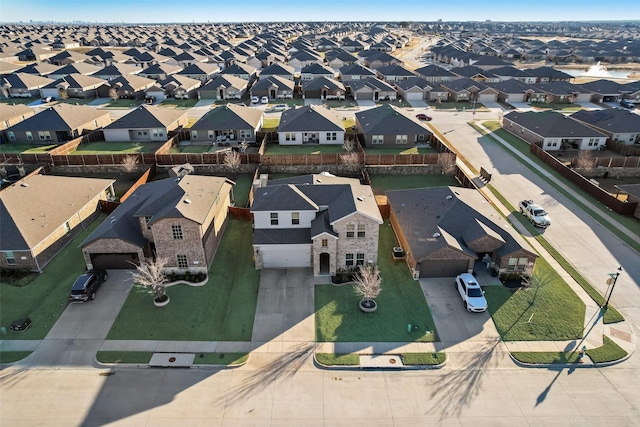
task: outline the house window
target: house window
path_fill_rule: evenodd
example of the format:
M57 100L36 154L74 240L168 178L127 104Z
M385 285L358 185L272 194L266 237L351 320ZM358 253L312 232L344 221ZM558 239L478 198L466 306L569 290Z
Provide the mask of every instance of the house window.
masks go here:
M384 142L384 135L372 135L371 140L372 144L383 144Z
M292 212L291 215L291 221L292 225L298 225L300 222L299 216L299 212Z
M396 135L396 144L407 144L408 139L407 135Z
M364 253L357 253L356 256L356 264L357 266L362 265L364 265L365 255Z
M355 237L355 228L354 224L348 224L346 230L346 236L347 238L351 238Z
M252 131L250 130L240 130L239 133L239 137L242 138L251 138L252 136Z
M65 233L69 233L71 230L69 222L65 222L64 225Z
M188 268L188 264L187 257L188 256L180 254L178 255L177 256L177 260L178 268L182 268L183 269Z
M214 132L213 130L209 130L208 133L208 139L214 139L215 137Z
M151 220L151 216L146 216L145 215L144 220L147 230L150 230L151 228L150 224L149 224Z
M145 131L137 131L137 135L140 136L146 136L148 135L148 131L144 130Z
M48 131L38 131L38 135L40 140L51 140L50 132Z
M277 212L275 213L270 213L271 226L272 225L278 225L279 223L278 217L278 213Z
M13 252L11 251L5 251L4 253L7 265L13 266L16 265L15 257Z
M337 139L337 132L327 132L326 136L326 140L331 141L336 141Z
M518 259L519 258L509 258L508 260L507 271L515 271L517 267Z
M183 234L181 225L174 224L171 226L173 239L178 240L184 239L183 238Z
M31 131L27 131L25 132L27 140L33 140L33 136Z
M8 134L7 132L9 140L14 141L16 140L15 135L13 131L9 131Z
M321 246L324 247L328 247L328 239L322 239L321 242Z
M357 237L359 238L363 238L365 237L366 225L364 224L358 224L357 231Z
M296 134L294 133L285 133L285 141L296 141Z
M349 253L345 255L345 265L349 267L354 265L354 254L350 253Z
M518 268L517 266L518 271L525 271L528 264L528 259L526 258L519 258L518 261Z
M194 130L195 131L191 131L191 140L195 140L198 139L198 132Z
M157 131L157 135L158 137L162 137L164 136L164 132L163 129L158 129Z

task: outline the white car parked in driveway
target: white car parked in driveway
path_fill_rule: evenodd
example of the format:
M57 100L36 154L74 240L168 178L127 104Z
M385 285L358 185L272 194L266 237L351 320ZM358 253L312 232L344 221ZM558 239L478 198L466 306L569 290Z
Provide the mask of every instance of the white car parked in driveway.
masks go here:
M461 297L465 307L470 312L483 312L487 310L487 302L484 295L484 292L473 275L468 273L464 273L457 276L455 280L455 285Z
M268 101L268 97L264 96L262 98L261 96L260 103L263 104L268 104L269 100Z

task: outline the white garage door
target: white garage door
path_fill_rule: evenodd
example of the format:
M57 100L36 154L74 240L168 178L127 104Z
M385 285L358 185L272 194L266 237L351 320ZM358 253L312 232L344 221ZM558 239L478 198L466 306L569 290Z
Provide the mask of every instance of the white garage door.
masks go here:
M282 245L280 246L262 246L263 268L282 268L305 267L311 267L311 245Z
M494 94L480 94L479 97L478 101L481 102L495 102L496 100L496 95Z
M39 90L42 98L50 97L57 98L59 97L59 93L57 89L58 88L43 88Z
M419 92L409 92L407 93L406 94L406 100L422 100L423 98L423 93Z

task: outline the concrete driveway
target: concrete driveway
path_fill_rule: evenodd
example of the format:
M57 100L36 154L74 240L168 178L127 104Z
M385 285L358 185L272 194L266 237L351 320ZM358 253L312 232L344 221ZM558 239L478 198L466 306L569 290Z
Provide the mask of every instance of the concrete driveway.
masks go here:
M79 304L69 303L65 300L60 303L69 305L47 335L36 349L26 360L30 364L35 365L76 366L80 365L89 366L93 364L94 357L114 322L132 287L131 273L127 270L108 270L108 280L102 284L96 295L96 300Z
M290 269L263 269L261 273L258 298L251 341L253 349L267 345L272 352L275 347L284 351L301 343L307 343L315 341L314 316L314 282L311 268L292 268Z
M420 284L431 311L438 333L439 338L445 350L456 346L458 351L477 351L480 344L495 343L499 340L499 335L488 312L480 313L470 313L464 308L463 303L454 286L454 278L440 278L436 279L420 279Z

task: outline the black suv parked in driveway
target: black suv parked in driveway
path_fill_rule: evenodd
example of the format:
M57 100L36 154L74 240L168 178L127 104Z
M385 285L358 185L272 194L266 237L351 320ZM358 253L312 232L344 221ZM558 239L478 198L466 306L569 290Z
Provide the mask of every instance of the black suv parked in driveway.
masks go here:
M93 270L89 270L78 277L72 287L69 297L69 302L84 302L90 299L94 301L97 290L103 282L107 280L107 273L105 270L95 269Z

